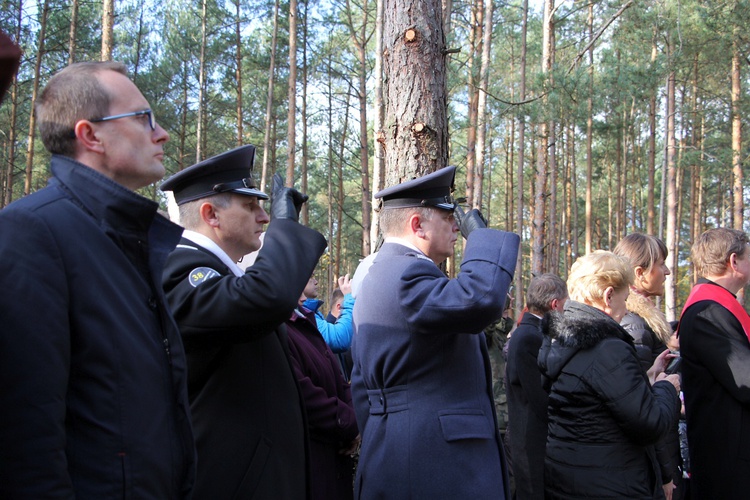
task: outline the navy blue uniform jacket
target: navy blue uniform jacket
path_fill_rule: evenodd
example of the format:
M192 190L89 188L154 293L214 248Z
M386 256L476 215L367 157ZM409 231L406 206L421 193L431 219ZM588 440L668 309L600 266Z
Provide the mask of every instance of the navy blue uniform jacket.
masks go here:
M168 312L161 287L162 264L179 239L181 229L157 214L157 204L141 197L73 159L56 156L51 160L54 177L46 188L19 200L0 211L0 326L0 498L85 498L170 499L188 497L194 480L194 448L188 413L185 357L177 328Z
M490 229L476 229L468 239L459 276L449 280L433 262L419 252L394 242L384 243L363 283L354 307L355 332L353 346L352 390L362 443L355 489L355 498L422 499L448 498L501 499L507 494L504 454L496 423L489 359L483 329L500 317L514 270L519 243L519 236Z
M292 220L271 221L256 262L239 278L213 253L185 238L170 256L165 269L164 286L186 347L189 371L189 392L198 457L195 499L306 499L308 487L307 441L303 405L291 364L284 323L290 316L325 247L323 235Z

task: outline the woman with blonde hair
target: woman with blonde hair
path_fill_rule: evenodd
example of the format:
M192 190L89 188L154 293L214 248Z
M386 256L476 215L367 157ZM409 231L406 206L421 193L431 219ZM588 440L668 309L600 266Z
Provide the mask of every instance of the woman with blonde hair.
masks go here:
M665 262L668 252L667 248L663 241L653 236L640 233L632 233L621 240L614 249L614 253L628 259L634 274L634 281L630 288L630 294L626 303L628 312L621 321L621 325L633 338L643 369L648 370L660 354L666 349L673 331L663 312L656 307L653 298L664 294L666 276L671 274Z
M664 355L656 367L653 385L640 365L632 339L618 323L627 312L626 302L633 279L633 272L627 260L611 252L597 251L580 258L572 266L567 284L570 297L561 313L549 313L543 321L544 342L539 354L539 364L546 378L549 391L547 455L545 461L545 498L552 499L610 498L649 499L665 497L653 446L679 417L679 376L663 374Z
M661 239L642 233L631 233L620 241L614 249L614 253L626 258L632 267L634 274L634 280L626 304L628 311L620 323L633 339L642 367L647 371L673 340L677 341L663 312L654 303L653 298L664 294L666 277L671 273L665 262L669 251ZM671 499L675 490L678 498L682 496L682 473L680 469L679 429L675 425L656 446L657 457L660 465L663 486L667 500Z

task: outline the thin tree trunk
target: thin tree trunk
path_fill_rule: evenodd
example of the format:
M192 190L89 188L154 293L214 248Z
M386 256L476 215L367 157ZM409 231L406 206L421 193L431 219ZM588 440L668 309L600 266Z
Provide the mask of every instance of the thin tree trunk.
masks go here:
M676 287L678 270L677 265L677 185L675 132L675 72L671 71L668 76L667 85L667 135L666 140L667 152L666 156L667 162L667 183L664 187L667 194L666 211L667 215L666 230L666 245L668 250L667 265L672 274L667 277L665 287L665 296L666 316L668 321L676 320Z
M475 197L476 153L477 122L478 116L478 101L479 93L478 89L479 79L476 73L476 63L477 55L481 50L482 34L483 0L472 0L470 18L469 41L469 53L467 63L467 93L468 97L467 136L466 142L467 146L466 169L466 198L470 207L479 207Z
M70 13L71 13L69 34L68 53L68 65L75 63L76 41L77 33L78 13L79 7L78 0L71 0Z
M734 200L733 209L734 229L742 230L744 221L743 214L744 209L743 196L742 144L741 115L742 86L741 83L741 56L738 39L738 33L739 29L735 28L736 33L733 42L733 54L731 68L731 102L732 116L731 121L732 125L731 144L732 142L733 186L733 196Z
M4 194L2 206L6 206L12 202L13 198L14 177L16 149L18 110L19 93L18 90L18 79L16 74L14 74L11 83L11 102L10 119L8 139L9 143L8 152L7 169L5 173L5 180L6 189ZM15 43L20 46L20 40L22 24L23 1L19 0L16 16Z
M485 158L485 147L487 132L487 90L489 86L489 81L490 53L492 36L493 0L484 0L485 4L483 36L480 75L480 86L478 90L477 109L477 129L476 152L474 187L474 207L481 210L483 203L483 177Z
M101 57L101 61L111 61L112 59L113 44L114 10L114 0L103 0L102 17L102 34Z
M203 141L204 117L205 111L204 106L206 86L206 78L205 63L207 39L207 0L202 0L201 23L201 39L199 69L199 88L197 118L196 147L196 163L202 161L204 153L202 149Z
M522 109L519 114L518 137L518 164L516 173L517 179L516 185L517 193L517 200L516 207L517 211L516 228L516 233L522 236L524 227L524 205L523 201L524 189L525 132L525 117ZM522 14L520 72L519 93L519 101L523 102L526 98L526 71L528 16L528 0L523 0ZM521 307L524 302L523 297L524 290L523 281L523 253L522 248L518 253L515 275L516 281L515 294L516 316L519 316Z
M272 41L268 81L264 136L263 151L263 159L261 177L261 190L267 190L267 180L269 176L269 171L270 158L274 149L271 144L271 134L274 90L275 72L275 65L277 46L279 4L279 0L275 0L274 8L273 27Z
M297 63L297 20L298 16L297 7L297 0L290 0L289 7L289 68L288 91L287 143L288 143L286 178L286 186L293 186L294 180L295 159L296 147L296 97Z
M592 246L593 240L593 170L593 154L592 150L593 140L593 103L594 81L594 58L593 54L594 46L593 41L594 3L590 1L587 21L590 44L589 51L589 66L588 71L589 75L587 103L586 158L586 183L585 206L585 253L588 254L593 250Z
M302 94L300 111L302 128L302 150L301 175L301 188L303 193L308 193L308 148L307 115L307 80L308 76L307 59L308 14L308 0L303 0L304 10L304 16L302 19L302 28ZM302 208L301 219L304 226L309 225L309 204L305 203ZM330 288L327 296L330 297ZM329 287L332 282L328 281Z
M45 53L45 44L47 20L49 9L49 0L44 0L42 10L41 16L39 20L40 25L38 37L38 41L33 83L32 95L30 107L33 111L37 98L39 89L42 59ZM27 149L26 176L24 190L24 194L28 195L31 193L36 125L35 113L31 112L30 116Z
M647 208L646 231L649 235L654 235L654 221L656 217L654 191L655 193L656 141L656 131L657 97L658 89L654 88L649 100L649 139L648 162ZM656 40L656 28L654 28L654 32L652 40L651 65L654 68L658 52Z
M385 0L376 0L375 53L374 79L375 93L375 108L374 127L376 140L374 146L373 186L371 190L373 194L384 188L385 170L385 133L384 129L385 117L385 104L383 98L383 14ZM371 249L375 248L379 232L379 222L378 213L375 209L374 201L371 197L371 220L370 239Z
M236 90L237 94L236 111L237 137L236 144L238 147L243 145L244 140L243 121L243 94L242 87L243 83L242 74L242 49L241 26L241 5L240 0L235 0L236 15L235 30L235 60L236 58L235 70Z

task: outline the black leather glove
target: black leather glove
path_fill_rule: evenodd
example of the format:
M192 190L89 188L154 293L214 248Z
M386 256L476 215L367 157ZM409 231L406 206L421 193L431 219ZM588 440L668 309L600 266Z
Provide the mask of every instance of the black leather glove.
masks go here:
M285 187L281 176L278 173L273 176L272 186L271 215L271 219L291 219L295 221L299 221L299 214L303 204L307 201L309 197L293 188Z
M478 209L472 209L466 214L460 206L456 206L455 212L461 234L466 239L468 239L469 235L474 229L481 228L487 228L487 221L479 211Z

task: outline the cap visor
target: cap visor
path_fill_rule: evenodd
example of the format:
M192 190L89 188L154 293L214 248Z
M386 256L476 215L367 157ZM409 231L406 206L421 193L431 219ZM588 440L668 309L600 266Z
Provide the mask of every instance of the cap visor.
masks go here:
M259 199L264 200L268 200L269 196L259 190L251 188L240 188L231 190L231 192L248 196L253 196Z

